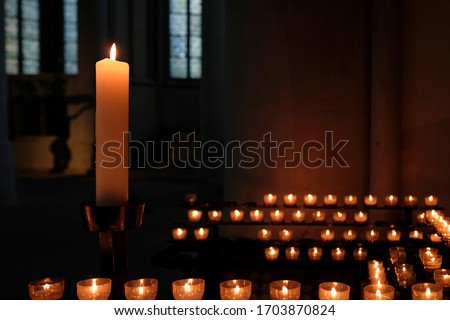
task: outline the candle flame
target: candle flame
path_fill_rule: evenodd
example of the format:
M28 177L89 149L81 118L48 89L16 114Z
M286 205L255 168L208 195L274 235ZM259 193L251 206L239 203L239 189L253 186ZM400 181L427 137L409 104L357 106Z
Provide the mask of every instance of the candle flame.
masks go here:
M397 234L396 230L392 230L391 234L393 235L391 236L396 236Z
M369 195L369 200L372 201L373 199L372 195Z
M180 228L177 229L177 233L180 237L181 236L183 232L184 231Z
M391 202L394 198L394 196L392 195L391 196L390 194L389 199Z
M431 292L429 287L427 287L426 292L426 298L429 299L431 295Z
M262 229L262 231L263 235L267 235L268 231L266 229Z
M96 282L95 278L94 280L91 288L91 292L94 293L96 293L98 288Z
M317 248L314 248L313 253L315 254L319 253L318 252Z
M376 295L377 299L380 299L381 297L381 292L378 288L376 291Z
M280 214L279 210L276 210L274 214L275 214L275 215L277 218Z
M234 288L235 295L239 295L240 291L240 289L239 285L235 285L237 286Z
M413 197L411 195L408 197L409 201L413 201Z
M331 292L331 296L334 300L336 298L337 294L335 287L332 287Z
M349 201L353 201L353 197L351 194L348 198Z
M313 196L310 194L307 195L308 199L308 200L312 201L313 200Z
M292 201L293 197L293 195L291 194L288 195L288 200L291 201Z
M138 292L139 290L139 295L143 295L144 293L144 287L140 286Z
M290 250L291 254L294 254L295 252L295 248L293 247L292 246Z
M352 230L348 230L347 234L350 236L352 235Z
M327 236L330 235L330 231L328 228L325 233L326 233Z
M283 285L282 288L282 294L283 296L287 296L288 295L288 291L287 287Z
M110 54L110 59L112 60L116 60L116 57L117 51L115 43L113 43L111 47Z
M431 195L428 197L429 201L432 201L433 200L433 196Z
M358 250L358 254L360 254L360 256L363 252L362 248L359 248Z
M50 289L50 284L47 283L43 285L44 290L46 291Z
M258 217L260 212L258 211L260 210L255 210L254 213L255 216Z
M329 194L328 197L329 200L333 200L333 195Z
M271 201L272 201L273 197L273 195L272 194L268 194L268 200Z
M187 293L190 293L191 289L191 287L189 283L185 283L184 287L184 291Z

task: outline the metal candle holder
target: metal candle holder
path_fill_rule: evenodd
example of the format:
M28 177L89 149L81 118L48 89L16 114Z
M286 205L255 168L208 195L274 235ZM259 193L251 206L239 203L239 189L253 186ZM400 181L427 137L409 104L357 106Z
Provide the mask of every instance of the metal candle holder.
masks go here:
M127 279L127 231L130 230L140 228L142 225L145 206L145 202L130 203L126 205L118 206L97 206L95 201L89 201L81 204L83 223L88 231L98 233L99 237L100 269L101 277L107 277L112 279L113 288L111 294L111 299L124 299L124 284Z

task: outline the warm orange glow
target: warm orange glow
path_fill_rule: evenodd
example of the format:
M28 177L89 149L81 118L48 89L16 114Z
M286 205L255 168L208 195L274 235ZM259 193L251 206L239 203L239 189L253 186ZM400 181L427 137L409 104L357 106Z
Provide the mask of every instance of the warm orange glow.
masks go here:
M111 47L110 54L110 59L112 60L116 60L116 55L117 55L116 51L117 52L115 43L113 43Z

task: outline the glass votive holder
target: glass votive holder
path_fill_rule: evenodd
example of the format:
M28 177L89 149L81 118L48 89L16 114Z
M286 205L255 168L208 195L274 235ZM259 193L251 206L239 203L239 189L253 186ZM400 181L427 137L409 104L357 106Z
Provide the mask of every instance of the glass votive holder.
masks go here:
M431 283L417 283L411 286L412 297L412 300L442 300L443 298L443 287L437 284Z
M437 284L443 287L448 288L450 287L450 269L438 269L433 271L433 276L436 283Z
M312 207L317 205L317 195L315 194L306 194L308 195L304 195L303 202L304 200L304 205L307 207Z
M384 264L382 260L372 260L368 261L368 267L369 273L371 270L375 270L377 268L384 268Z
M249 214L251 222L255 223L259 223L263 222L264 218L264 212L261 210L255 209L257 210L251 210Z
M299 257L300 252L299 248L295 247L287 247L285 250L285 255L287 260L297 260Z
M323 251L322 248L317 247L313 247L308 249L308 256L310 260L315 260L313 261L321 260L322 255Z
M235 209L230 211L230 221L233 222L242 222L244 218L244 211L242 210Z
M355 207L357 204L358 199L356 195L346 195L344 198L344 205L348 207Z
M251 296L252 290L252 282L248 280L240 279L230 280L224 281L220 283L220 296L222 300L249 300Z
M426 214L427 213L423 212L416 215L416 222L419 224L426 224Z
M371 284L386 284L387 282L386 273L385 275L384 269L383 271L375 273L374 274L369 276L370 285Z
M353 241L357 238L357 234L355 230L349 229L344 231L342 237L343 235L344 240L349 241Z
M391 229L387 231L387 239L391 242L393 242L400 241L401 237L401 231L400 231L396 229Z
M172 293L175 300L200 300L203 298L205 287L205 280L198 278L191 278L187 279L182 279L172 282Z
M425 257L430 257L434 256L438 254L438 249L433 247L421 247L423 248L419 248L419 257L423 264L423 261Z
M284 222L284 211L280 210L274 210L270 212L270 218L271 222L276 223L280 223Z
M354 259L359 261L364 260L367 258L368 250L364 248L361 247L353 249L353 253Z
M331 255L333 260L337 261L341 261L345 259L345 254L346 252L344 248L336 247L331 250Z
M187 235L187 229L185 228L176 228L172 229L172 236L174 240L185 240Z
M354 219L355 223L362 224L366 223L368 219L368 213L363 211L359 211L354 213Z
M350 286L346 284L337 282L324 282L319 285L319 299L322 300L349 300L350 294Z
M193 210L188 210L188 221L196 223L200 221L202 217L202 212L201 210L191 209Z
M433 233L429 235L429 237L430 241L434 243L438 243L442 242L442 237L437 233Z
M431 270L435 271L434 270L441 268L442 262L442 255L438 254L431 256L426 255L424 256L422 261L424 266L424 269L429 271Z
M65 286L65 279L62 277L46 277L48 278L39 279L28 282L28 288L29 296L31 300L58 300L62 298L64 292Z
M411 195L409 195L404 197L404 203L406 207L413 207L417 206L417 196Z
M209 236L209 228L205 228L202 227L194 229L194 235L195 239L200 241L207 240Z
M306 215L305 211L300 210L296 210L291 213L291 219L293 223L303 223L305 221Z
M438 197L433 195L429 195L424 198L425 206L430 207L436 207L438 204Z
M325 211L323 211L317 210L312 213L312 219L314 223L324 223L326 219L326 215Z
M272 247L265 248L265 254L266 260L277 260L279 255L279 249L280 248L271 246Z
M208 217L211 222L219 222L222 218L222 211L220 210L209 210L208 213Z
M277 200L277 195L276 195L269 193L270 194L265 194L263 198L264 202L264 205L269 207L276 206Z
M385 197L385 201L384 203L386 207L393 207L397 206L398 202L398 197L395 195L390 195Z
M125 296L127 300L155 300L158 290L158 280L151 278L142 278L140 279L136 279L125 282L124 287Z
M324 241L332 241L334 239L335 235L335 231L327 228L327 229L321 231L321 239Z
M336 206L337 202L337 196L333 194L329 194L324 196L323 201L325 206Z
M377 205L377 196L371 195L366 195L364 198L364 204L369 207L372 207Z
M409 233L409 239L423 239L423 231L416 229L412 230L410 230Z
M283 229L279 231L279 237L280 241L284 242L288 242L292 240L293 235L293 231L288 229Z
M94 278L82 280L77 282L77 296L79 300L107 300L110 296L112 284L112 280L108 278Z
M283 199L284 199L284 205L288 207L292 207L296 206L297 200L297 195L293 194L287 194L289 195L285 195Z
M393 286L386 284L371 284L365 286L363 292L364 300L394 300L395 293L395 289Z
M376 230L372 229L365 231L365 238L367 241L374 242L378 240L379 238L380 232Z
M269 229L264 228L259 230L258 231L258 239L261 241L268 241L270 240L272 235L272 231Z
M399 264L395 266L395 272L399 285L403 287L407 287L411 282L414 273L413 270L413 266L410 264L402 263L404 264Z
M270 289L270 300L298 300L300 297L301 289L301 285L298 281L290 280L280 280L271 282L269 287Z
M405 263L407 256L407 254L405 248L400 246L395 246L397 247L391 247L389 248L389 252L390 260L393 265Z
M333 217L332 217L334 222L337 223L345 223L347 216L346 212L345 212L338 211L333 213Z

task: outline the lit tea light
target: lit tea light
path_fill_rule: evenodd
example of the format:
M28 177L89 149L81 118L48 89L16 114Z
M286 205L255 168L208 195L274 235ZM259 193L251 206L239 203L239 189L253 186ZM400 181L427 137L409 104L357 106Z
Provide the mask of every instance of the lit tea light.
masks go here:
M434 256L438 254L438 249L433 247L422 247L424 248L419 248L419 257L421 260L422 262L425 257L430 257Z
M230 220L233 222L242 222L244 218L244 211L242 210L235 209L230 211Z
M325 198L323 199L325 207L326 206L335 206L337 203L337 196L333 194L329 194L323 197Z
M425 255L422 260L425 270L435 270L441 268L442 262L442 255L438 254L434 255Z
M333 213L333 221L336 223L344 223L346 220L347 216L346 212L345 212L338 211Z
M28 288L29 296L31 300L58 300L62 298L64 292L65 286L65 279L61 277L55 277L53 278L45 278L32 281L28 283Z
M203 298L205 287L205 280L197 278L190 278L188 279L183 279L177 280L172 283L172 293L175 300L200 300Z
M107 300L111 292L112 280L108 278L94 278L82 280L77 283L77 295L79 300Z
M277 201L277 195L276 195L269 193L264 195L264 205L267 206L275 206Z
M218 210L212 210L208 211L208 216L210 221L213 222L217 222L221 220L222 218L222 211Z
M392 242L399 241L401 238L401 231L394 229L392 229L387 232L387 239Z
M354 259L359 261L364 260L367 258L368 250L364 248L360 247L355 249L354 248L353 253Z
M279 231L279 239L283 242L287 242L291 241L293 234L292 230L284 229L283 229Z
M277 281L271 282L269 286L270 290L270 300L298 300L300 297L301 285L299 282L291 280L279 280Z
M322 256L322 252L323 252L322 248L317 247L313 247L308 249L308 256L310 260L320 260Z
M344 260L345 256L345 250L346 249L337 247L332 249L331 253L333 260L338 261Z
M438 197L433 195L430 195L426 196L424 200L425 200L425 205L428 207L434 207L438 205Z
M158 280L151 278L142 278L128 281L124 284L125 296L127 300L155 300L158 290Z
M318 223L324 223L326 219L326 213L323 211L317 210L312 213L312 218L313 222Z
M363 211L359 211L354 213L354 219L355 223L362 224L366 223L368 219L368 213Z
M395 267L395 272L399 285L405 287L409 284L412 278L414 273L413 269L413 265L404 263L400 263L402 264L397 264Z
M448 288L450 287L450 269L438 269L433 272L434 279L436 283L437 284L443 287Z
M357 205L357 201L358 199L356 195L346 195L344 198L344 202L345 206L349 207L353 207Z
M185 228L174 228L172 231L172 236L174 240L185 240L187 235L187 229Z
M423 212L418 214L417 213L416 219L417 223L421 224L425 224L426 222L426 216L425 212Z
M284 196L284 205L290 207L296 206L297 199L297 195L293 194L289 194Z
M265 248L265 256L267 260L277 260L279 255L279 248L270 246L272 247Z
M188 210L188 221L193 222L195 223L200 221L202 217L202 211L198 210Z
M270 212L270 218L272 222L276 223L280 223L284 222L284 211L280 210L274 210Z
M434 243L438 243L442 242L442 240L441 236L437 233L433 233L429 235L430 241Z
M266 229L265 228L258 230L258 239L261 241L268 241L270 240L272 235L272 231L270 229Z
M379 260L371 260L369 261L368 262L368 266L369 274L376 272L376 269L379 268L384 268L383 263L383 261Z
M412 239L423 239L423 232L420 230L414 229L416 230L411 230L409 233L409 238Z
M308 194L304 196L304 205L308 207L311 207L316 206L317 202L317 195L313 194Z
M264 218L264 212L260 210L256 209L257 210L251 210L249 216L250 214L250 218L251 222L258 223L259 223L263 222Z
M372 195L366 195L364 198L364 204L367 206L376 206L377 204L377 197Z
M285 249L285 254L287 259L290 260L297 260L299 257L300 252L299 248L295 247L289 247Z
M398 197L394 195L390 195L385 197L385 206L392 207L397 206L398 202Z
M334 230L326 229L321 231L321 239L324 241L331 241L333 240L335 236L335 232Z
M417 196L409 195L404 197L404 202L406 207L415 207L417 204Z
M347 285L343 283L333 282L324 282L319 285L319 299L322 300L349 300L350 296L350 286Z
M248 280L239 279L230 280L224 281L220 283L220 296L222 300L249 300L251 296L252 288L252 282Z
M373 284L365 286L363 291L364 300L394 300L395 293L395 289L394 287L387 284Z
M343 232L343 236L344 240L349 241L354 241L356 239L357 235L356 231L351 229L350 229L348 230L347 230Z
M371 230L366 231L365 236L366 240L372 242L374 242L378 240L380 235L379 231L373 229L369 229Z
M417 283L413 285L412 285L411 289L412 293L412 300L442 300L443 298L443 288L439 285L432 283Z
M201 227L202 228L196 228L194 231L194 235L196 240L207 240L209 235L209 230L210 229Z
M295 210L297 211L292 212L291 217L293 223L301 223L305 221L306 215L305 211L299 210Z

